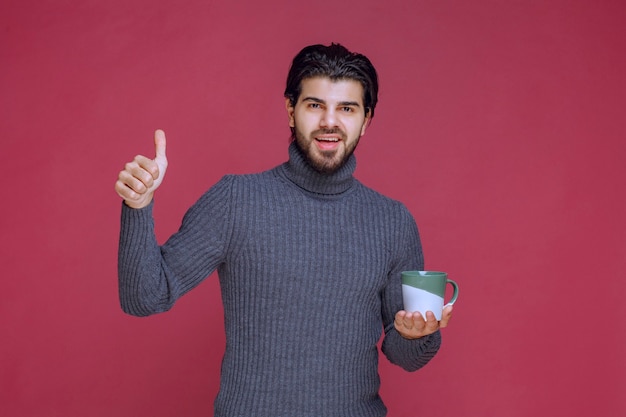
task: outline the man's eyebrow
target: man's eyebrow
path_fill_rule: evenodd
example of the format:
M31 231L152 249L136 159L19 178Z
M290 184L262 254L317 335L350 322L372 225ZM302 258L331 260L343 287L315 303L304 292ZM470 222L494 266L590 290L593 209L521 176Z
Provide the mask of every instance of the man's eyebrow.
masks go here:
M360 103L355 101L343 101L338 103L338 105L343 106L361 107ZM302 99L302 101L310 101L315 102L321 104L325 104L327 103L323 100L316 97L311 96L307 96Z
M339 105L344 106L357 107L361 107L359 102L351 101L342 101L344 102L340 102Z
M307 96L302 99L302 101L311 101L322 104L325 104L325 101L321 99L311 96Z

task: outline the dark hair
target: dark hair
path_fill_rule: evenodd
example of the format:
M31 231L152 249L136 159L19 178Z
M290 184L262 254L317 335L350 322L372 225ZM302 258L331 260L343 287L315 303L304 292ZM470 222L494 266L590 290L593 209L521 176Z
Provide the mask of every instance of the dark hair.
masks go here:
M340 44L333 43L329 46L318 44L305 47L295 56L288 74L284 96L290 100L291 105L295 106L301 92L301 84L302 80L318 76L327 77L334 81L339 80L355 80L362 84L364 92L363 100L366 116L369 112L370 120L373 116L378 99L378 80L376 70L368 58L361 54L351 52Z

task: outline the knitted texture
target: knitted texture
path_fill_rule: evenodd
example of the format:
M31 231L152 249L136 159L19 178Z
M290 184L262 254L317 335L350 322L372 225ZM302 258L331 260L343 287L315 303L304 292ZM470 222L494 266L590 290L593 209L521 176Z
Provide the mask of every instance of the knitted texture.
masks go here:
M129 314L144 316L169 310L178 298L196 286L214 271L218 271L224 307L226 346L222 367L220 390L214 405L215 417L332 417L378 417L386 415L386 409L379 395L378 356L377 344L384 330L383 351L390 361L410 371L421 369L436 353L441 343L440 332L415 340L405 340L393 327L394 314L402 308L401 271L423 269L423 257L417 228L411 215L403 205L366 187L353 177L356 164L354 156L335 174L324 175L312 170L293 143L289 149L289 161L273 169L258 174L226 176L202 196L186 213L180 229L162 247L156 242L151 206L136 210L123 205L119 254L119 286L122 309Z

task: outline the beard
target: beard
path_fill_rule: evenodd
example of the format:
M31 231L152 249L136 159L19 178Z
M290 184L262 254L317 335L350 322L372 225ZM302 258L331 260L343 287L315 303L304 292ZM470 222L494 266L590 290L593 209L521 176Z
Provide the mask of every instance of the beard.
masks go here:
M339 129L320 129L310 133L309 138L295 126L293 129L292 139L305 158L309 165L316 171L322 174L333 174L343 167L355 150L358 144L360 136L350 142L347 137L346 133ZM333 150L320 150L315 148L315 137L324 134L340 134L342 144L350 144Z

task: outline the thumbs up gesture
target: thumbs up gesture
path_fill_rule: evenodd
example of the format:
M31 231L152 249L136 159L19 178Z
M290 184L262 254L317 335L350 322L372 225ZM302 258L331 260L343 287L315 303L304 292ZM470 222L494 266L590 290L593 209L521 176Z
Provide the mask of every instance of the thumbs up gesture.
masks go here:
M129 207L136 208L143 208L151 203L155 190L159 187L163 180L168 164L166 156L166 140L165 133L161 130L156 130L154 135L155 151L156 155L154 159L151 159L142 155L138 155L130 162L126 164L124 170L120 171L118 178L115 184L115 189L117 193L125 202Z

